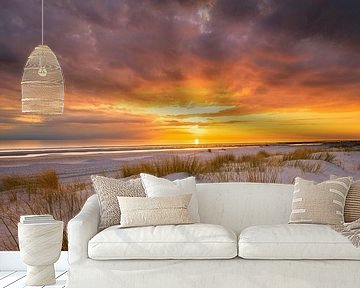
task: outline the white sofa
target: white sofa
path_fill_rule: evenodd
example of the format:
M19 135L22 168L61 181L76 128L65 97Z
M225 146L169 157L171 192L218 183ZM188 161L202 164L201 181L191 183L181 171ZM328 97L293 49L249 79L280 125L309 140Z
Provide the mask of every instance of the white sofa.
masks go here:
M69 222L68 226L70 270L66 287L71 288L111 287L132 288L181 288L185 287L198 288L226 287L265 288L298 288L314 287L319 288L360 287L360 249L356 248L344 237L325 225L287 224L291 207L293 185L245 183L213 183L211 184L197 184L197 193L201 222L206 224L175 225L141 228L132 228L120 229L114 226L100 232L98 231L99 211L97 196L90 196L79 214Z

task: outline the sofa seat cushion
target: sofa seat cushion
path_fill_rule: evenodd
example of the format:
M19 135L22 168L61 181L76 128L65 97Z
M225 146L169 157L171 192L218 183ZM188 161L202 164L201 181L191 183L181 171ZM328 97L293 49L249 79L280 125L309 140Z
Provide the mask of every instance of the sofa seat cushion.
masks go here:
M88 253L90 258L98 260L119 259L225 259L232 258L237 256L237 238L235 233L222 226L209 224L195 223L197 224L177 225L170 225L139 227L121 228L118 226L112 226L100 232L91 239L88 244Z
M248 259L351 259L360 260L360 249L353 246L351 242L345 237L340 234L327 225L309 224L285 224L281 225L268 225L248 227L241 232L239 239L239 256Z

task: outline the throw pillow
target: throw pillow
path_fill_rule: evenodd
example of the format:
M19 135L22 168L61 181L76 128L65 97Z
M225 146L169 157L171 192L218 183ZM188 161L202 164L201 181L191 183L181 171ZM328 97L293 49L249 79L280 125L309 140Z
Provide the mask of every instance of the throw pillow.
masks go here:
M180 195L187 194L192 194L191 200L189 206L189 211L191 216L195 223L200 222L200 218L198 210L198 202L196 192L196 184L195 177L189 177L184 179L172 181L166 179L143 173L140 174L140 175L147 197L159 197Z
M142 183L140 178L139 178L126 181L122 180L93 175L91 177L95 191L98 196L100 209L100 220L99 229L103 229L113 225L119 225L121 215L117 199L117 196L140 197L146 197Z
M121 211L121 221L120 223L122 228L128 227L160 225L183 224L188 224L193 223L192 219L187 209L191 198L191 194L184 194L186 195L181 195L166 197L156 197L152 198L142 197L118 197L119 206Z
M345 201L352 179L349 177L338 178L333 180L329 180L321 183L317 183L297 177L295 180L295 184L292 205L292 210L289 223L305 223L328 224L342 224L344 221L344 209Z
M357 220L360 219L360 180L359 180L352 182L346 198L344 210L344 222L349 223ZM339 178L335 175L331 175L330 178L331 180Z

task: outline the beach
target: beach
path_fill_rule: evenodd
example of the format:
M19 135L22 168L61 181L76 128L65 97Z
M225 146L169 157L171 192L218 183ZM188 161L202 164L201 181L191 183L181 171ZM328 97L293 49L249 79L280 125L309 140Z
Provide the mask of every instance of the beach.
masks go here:
M119 177L119 175L122 165L129 165L143 161L151 161L155 159L160 159L175 155L182 157L196 157L202 160L208 160L218 155L231 154L236 156L249 155L254 155L260 151L264 151L269 154L280 155L299 149L322 149L334 155L337 163L329 163L325 161L321 161L323 168L321 172L316 175L303 175L319 181L324 179L331 174L342 175L350 175L356 177L360 176L360 171L357 169L360 162L360 151L356 151L356 143L350 148L333 147L334 145L327 143L306 143L302 144L287 144L236 146L237 145L225 146L218 145L214 146L197 147L169 146L140 147L72 148L13 150L0 150L0 176L11 175L33 175L49 169L55 170L58 174L59 178L64 182L79 181L89 181L91 174L99 174L106 175L110 177ZM297 173L296 168L293 172L288 169L288 171L284 171L281 183L288 183L292 175ZM315 163L316 160L304 159L305 161Z

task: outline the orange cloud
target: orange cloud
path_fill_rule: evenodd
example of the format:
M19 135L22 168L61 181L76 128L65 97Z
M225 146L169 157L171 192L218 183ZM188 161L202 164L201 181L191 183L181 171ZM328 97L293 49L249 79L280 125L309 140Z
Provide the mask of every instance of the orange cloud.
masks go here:
M38 39L38 29L34 3L28 3L21 8L9 1L0 12L4 24L0 29L0 133L0 140L58 140L94 142L106 139L120 143L192 143L198 138L200 143L215 142L262 142L357 139L360 134L360 102L359 98L360 60L358 33L353 29L359 26L358 19L342 16L358 8L359 3L343 3L340 8L336 4L326 5L322 3L309 4L299 0L275 4L269 3L261 5L256 1L223 0L215 3L205 30L201 29L197 11L201 3L196 1L121 1L111 6L94 0L83 9L84 1L47 4L49 32L45 38L57 55L64 71L66 90L64 115L57 117L29 117L20 113L21 103L20 78L26 58ZM307 17L314 7L322 13L317 19ZM289 14L294 21L287 23ZM13 22L10 15L18 15Z

